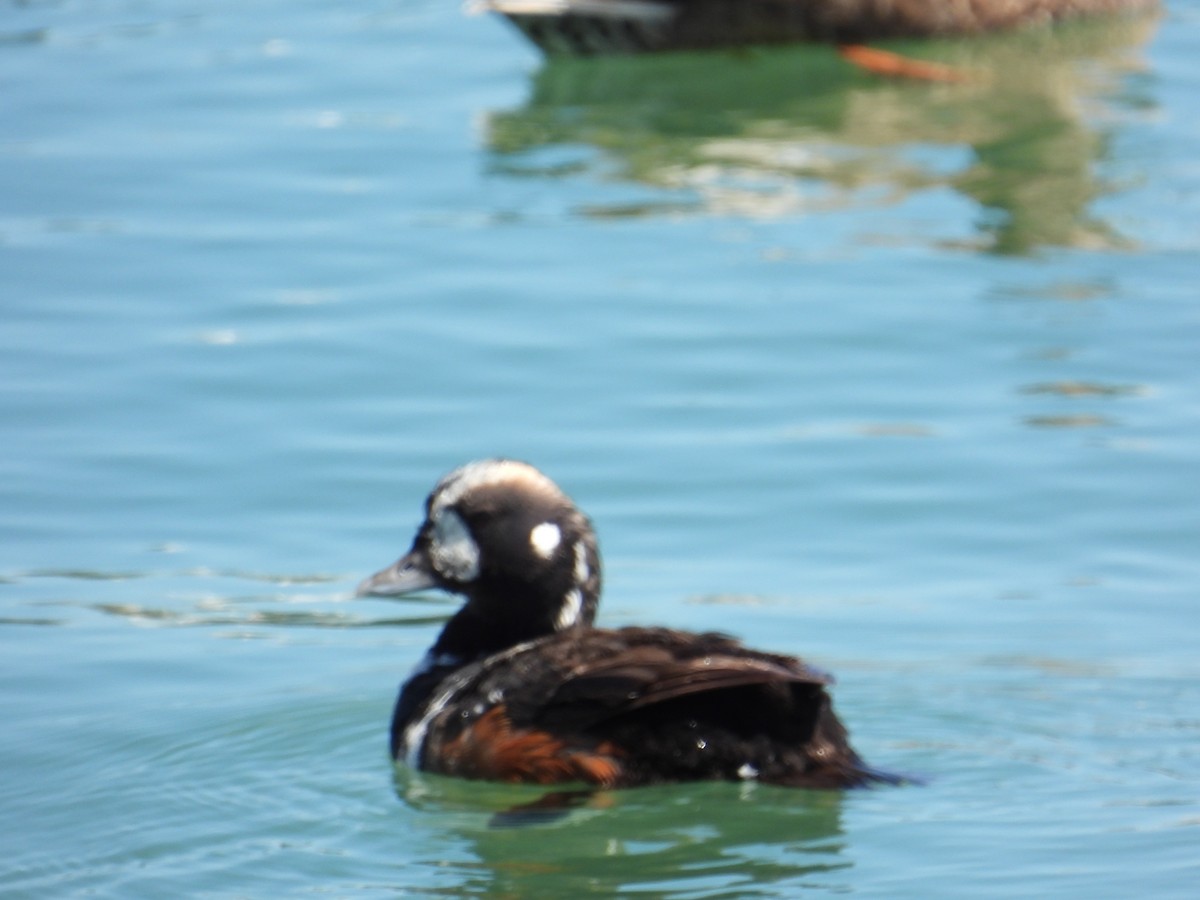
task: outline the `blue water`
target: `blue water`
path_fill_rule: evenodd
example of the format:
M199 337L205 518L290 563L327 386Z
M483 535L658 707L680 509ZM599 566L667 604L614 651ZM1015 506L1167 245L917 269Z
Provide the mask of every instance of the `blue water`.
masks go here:
M964 86L884 82L851 70L825 47L546 64L504 23L431 0L338 4L50 0L0 5L0 852L0 893L9 896L570 896L621 893L678 898L818 895L1192 897L1200 870L1200 298L1199 4L1176 0L1160 19L902 48L976 73ZM451 599L351 600L355 582L404 550L433 480L462 461L496 453L530 459L559 481L596 520L607 570L602 621L722 629L837 672L836 703L862 753L880 767L923 775L926 786L835 794L718 784L611 793L549 827L496 831L487 820L530 792L391 770L384 733L396 686L454 607Z

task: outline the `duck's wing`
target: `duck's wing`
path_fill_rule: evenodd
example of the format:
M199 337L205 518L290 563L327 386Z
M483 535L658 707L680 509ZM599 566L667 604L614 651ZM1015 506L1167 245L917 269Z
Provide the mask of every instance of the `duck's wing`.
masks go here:
M421 724L425 737L420 762L424 769L465 777L543 783L582 782L606 786L626 786L678 780L753 778L796 786L841 787L871 779L850 746L825 689L831 677L797 659L753 651L724 636L657 629L585 630L581 633L555 635L488 659L443 692L454 704L435 699Z
M698 635L658 630L628 629L611 633L608 643L594 642L596 649L566 672L560 683L531 717L547 727L579 729L588 727L601 721L690 696L756 685L775 685L789 693L794 685L806 694L805 688L818 693L833 680L828 674L794 658L751 651L724 635L710 634Z

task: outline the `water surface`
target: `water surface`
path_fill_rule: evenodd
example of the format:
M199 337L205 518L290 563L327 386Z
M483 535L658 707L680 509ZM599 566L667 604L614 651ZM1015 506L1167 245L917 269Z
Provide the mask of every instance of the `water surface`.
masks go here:
M1198 221L1197 4L1178 0L1162 18L901 48L982 74L964 86L874 80L820 47L544 64L504 23L426 0L359 4L63 2L0 5L0 642L6 662L0 699L0 891L15 896L117 895L556 896L624 892L675 898L771 896L1191 896L1197 876L1200 592ZM879 766L924 775L926 786L836 794L703 784L602 795L553 825L512 831L488 827L494 812L530 798L529 791L391 771L384 734L396 686L454 607L448 598L352 601L353 585L404 549L433 480L460 461L498 453L530 459L558 480L596 520L607 570L602 621L722 629L837 672L836 703L863 754Z

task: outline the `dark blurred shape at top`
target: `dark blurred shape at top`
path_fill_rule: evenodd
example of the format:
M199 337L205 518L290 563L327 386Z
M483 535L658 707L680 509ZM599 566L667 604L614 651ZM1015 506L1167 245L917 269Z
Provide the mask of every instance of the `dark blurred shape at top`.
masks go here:
M482 0L479 7L499 12L548 55L602 55L743 46L811 41L857 43L882 39L971 35L1094 15L1144 12L1157 6L1157 0Z

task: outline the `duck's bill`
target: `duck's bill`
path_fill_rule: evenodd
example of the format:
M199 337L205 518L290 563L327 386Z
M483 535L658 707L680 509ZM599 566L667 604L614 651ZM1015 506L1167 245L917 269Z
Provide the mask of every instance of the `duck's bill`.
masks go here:
M390 566L364 579L357 587L356 595L360 597L369 595L384 596L396 596L436 587L437 583L424 553L414 550L406 555Z

